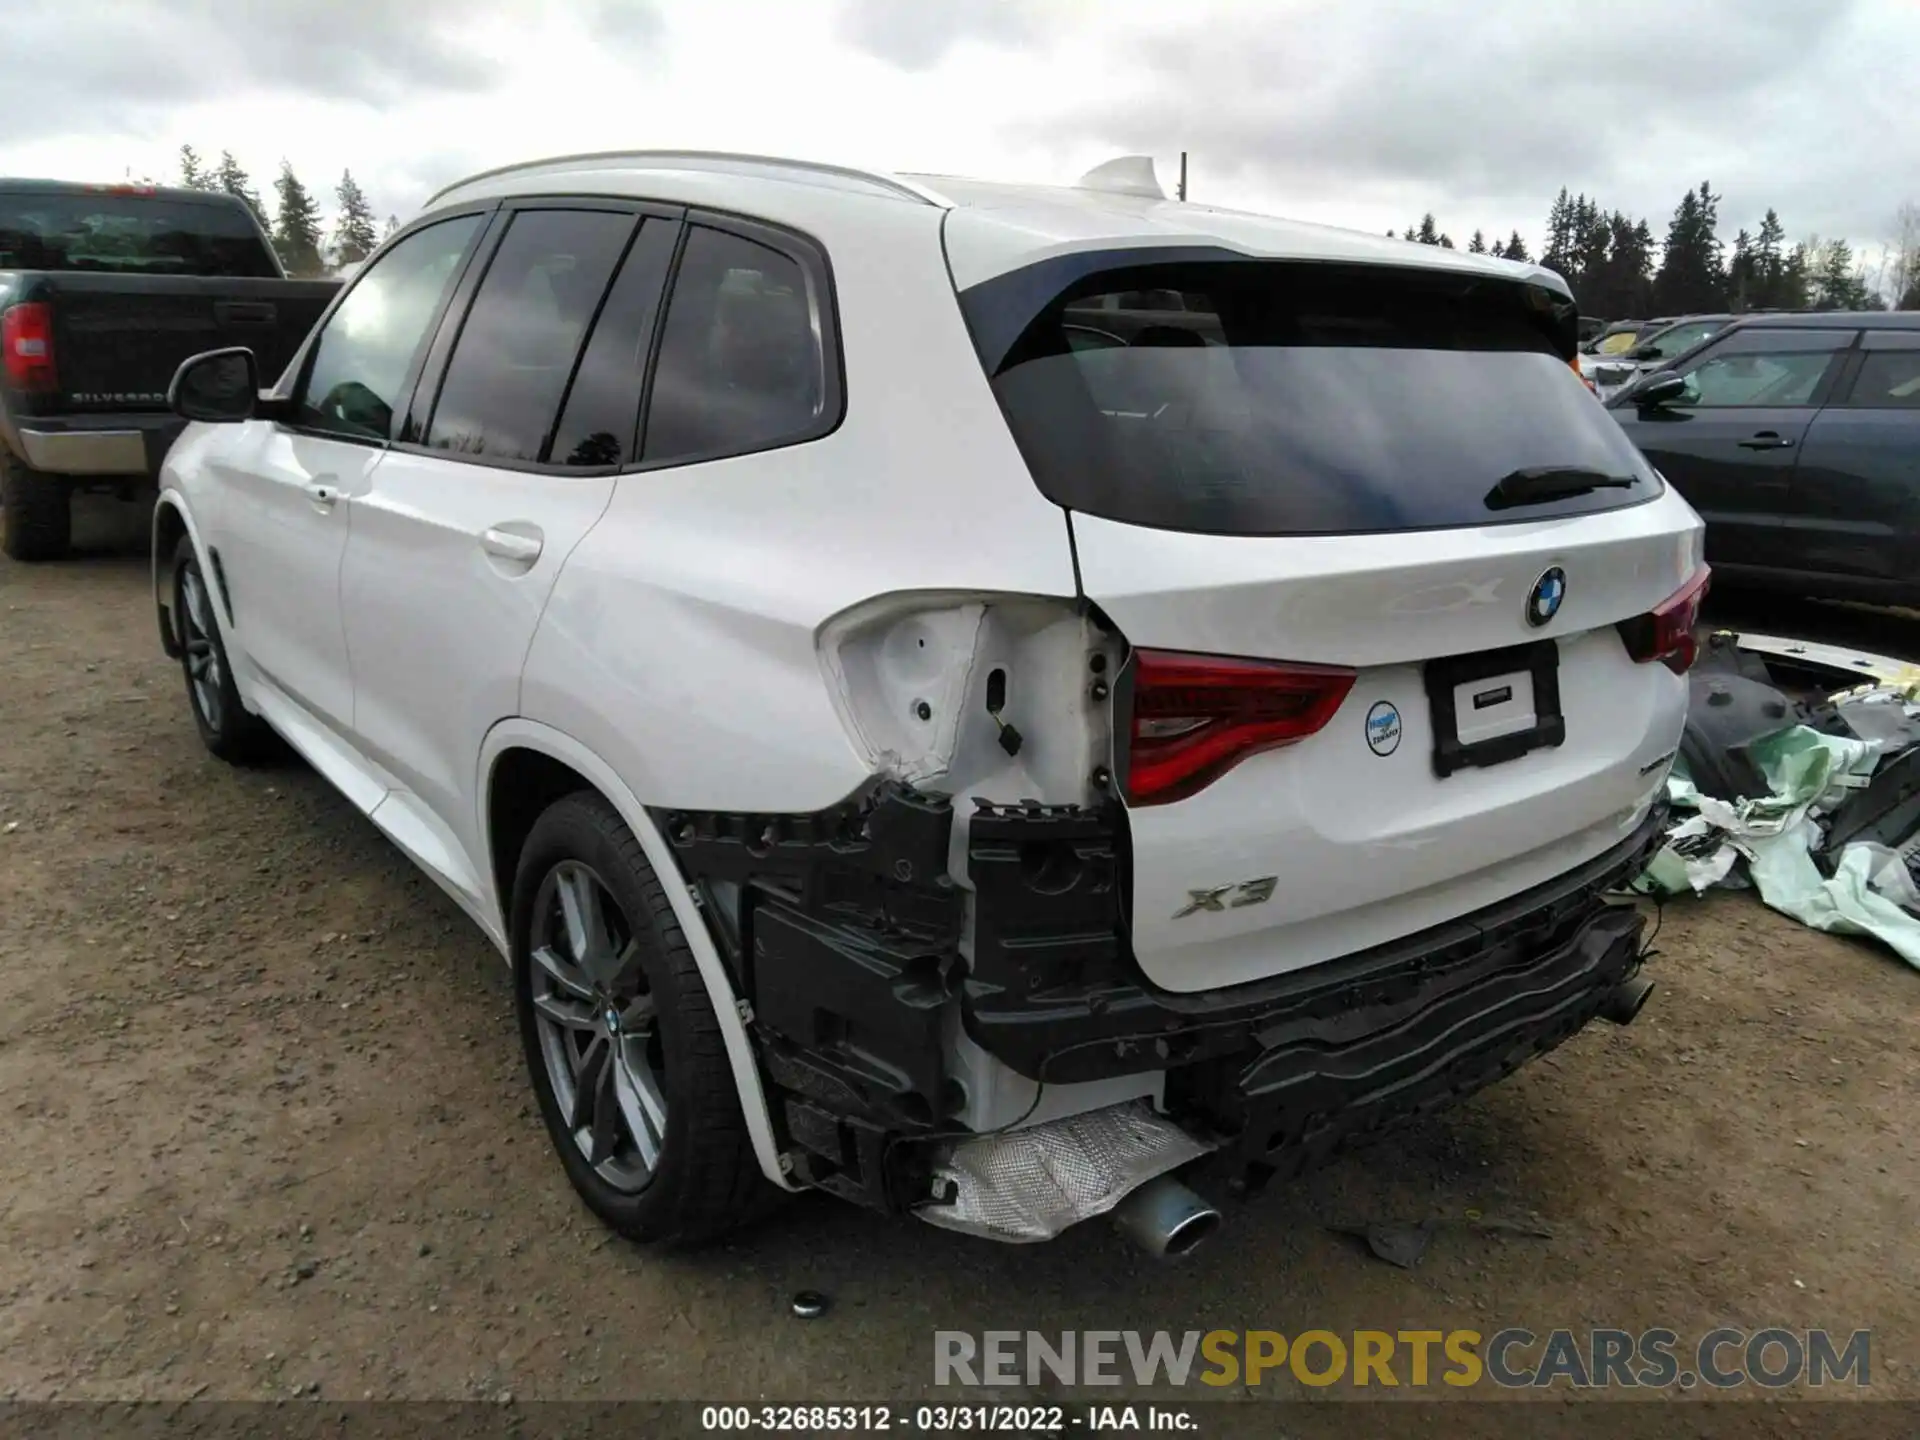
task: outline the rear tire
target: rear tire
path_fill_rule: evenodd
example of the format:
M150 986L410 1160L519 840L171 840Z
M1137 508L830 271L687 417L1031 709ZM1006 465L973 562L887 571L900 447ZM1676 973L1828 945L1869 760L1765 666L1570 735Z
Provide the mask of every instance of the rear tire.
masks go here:
M202 742L213 756L230 763L242 763L264 757L273 748L274 735L262 719L246 710L238 692L219 627L214 593L199 565L191 538L183 536L175 550L173 569L173 613L190 710Z
M4 551L9 558L19 562L34 563L59 559L68 552L71 534L71 487L61 478L30 469L0 445L0 506L4 506Z
M568 1178L585 1203L610 1229L635 1242L678 1248L711 1240L760 1215L779 1194L759 1169L743 1116L724 1040L698 967L663 888L631 832L604 798L584 790L557 801L538 818L521 852L513 889L510 935L523 1049L541 1113Z

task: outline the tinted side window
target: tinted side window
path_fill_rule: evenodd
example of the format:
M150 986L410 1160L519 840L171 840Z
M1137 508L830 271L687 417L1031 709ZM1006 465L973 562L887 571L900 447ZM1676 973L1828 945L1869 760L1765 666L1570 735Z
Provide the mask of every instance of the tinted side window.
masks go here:
M548 455L554 464L586 466L615 465L629 460L638 424L644 372L679 226L674 222L649 218L631 246L603 306L574 379Z
M427 446L469 455L520 461L539 460L587 331L636 222L634 215L601 211L539 210L516 214L486 270L452 352L427 433Z
M1700 342L1724 328L1725 322L1715 321L1676 326L1648 342L1653 350L1652 359L1671 359L1679 356Z
M249 213L239 205L215 199L195 200L92 187L81 193L43 192L0 194L0 268L96 271L141 274L278 278L281 272Z
M1890 408L1920 410L1920 343L1913 348L1872 350L1866 354L1846 404L1850 407L1867 408Z
M793 257L731 233L691 226L666 317L645 432L644 458L651 462L741 454L807 438L820 432L827 417L827 371L805 272Z
M1698 408L1762 407L1808 407L1839 351L1852 342L1853 332L1754 329L1733 334L1692 361L1683 372L1687 387L1675 404Z
M358 276L318 337L298 402L298 424L356 439L389 440L394 423L393 407L445 293L453 283L483 218L467 215L428 226L398 242Z

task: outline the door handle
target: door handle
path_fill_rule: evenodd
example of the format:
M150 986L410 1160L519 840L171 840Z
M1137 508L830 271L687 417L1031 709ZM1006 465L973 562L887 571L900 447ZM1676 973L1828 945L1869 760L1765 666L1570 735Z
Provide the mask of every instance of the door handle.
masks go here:
M1749 438L1738 442L1741 448L1756 450L1780 449L1791 448L1794 443L1792 439L1784 437L1773 431L1762 431Z
M484 551L495 558L530 565L539 558L543 548L543 541L538 535L530 536L495 528L489 528L481 534L480 542Z
M304 492L311 503L318 509L330 512L343 494L338 486L314 481L303 486Z

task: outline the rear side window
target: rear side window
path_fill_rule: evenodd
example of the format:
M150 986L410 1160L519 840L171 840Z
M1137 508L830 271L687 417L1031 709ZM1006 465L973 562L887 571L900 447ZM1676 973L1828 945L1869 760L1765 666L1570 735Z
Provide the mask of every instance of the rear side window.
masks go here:
M1850 407L1920 410L1920 335L1898 337L1907 343L1900 348L1871 349L1866 353L1846 404ZM1870 342L1881 337L1869 336Z
M631 213L579 210L535 210L516 213L486 270L453 350L427 432L427 447L487 458L529 463L541 459L584 339L637 222Z
M107 190L83 193L0 193L0 268L191 276L276 277L281 273L251 216L238 204Z
M572 385L549 453L552 463L570 466L620 465L629 459L638 424L644 372L679 226L671 221L648 219L631 246L595 325Z
M810 287L807 271L792 254L738 235L695 224L690 227L667 311L647 417L643 454L648 463L695 460L746 453L817 437L837 422L837 395L823 345L824 299Z
M994 370L992 383L1016 440L1042 492L1062 506L1119 521L1173 530L1244 535L1363 533L1465 526L1593 512L1635 503L1659 493L1659 480L1569 366L1572 321L1546 293L1512 280L1420 270L1224 260L1113 270L1077 281L1040 311ZM1569 495L1564 485L1518 506L1496 493L1510 476L1538 470L1587 472L1615 483ZM976 338L994 329L979 307L1022 292L1016 278L995 294L983 286L962 296ZM1152 310L1118 303L1153 298Z
M298 399L298 421L305 427L353 438L386 442L393 434L394 410L418 352L482 224L479 216L463 216L429 225L397 241L356 277L350 289L328 318L315 343Z

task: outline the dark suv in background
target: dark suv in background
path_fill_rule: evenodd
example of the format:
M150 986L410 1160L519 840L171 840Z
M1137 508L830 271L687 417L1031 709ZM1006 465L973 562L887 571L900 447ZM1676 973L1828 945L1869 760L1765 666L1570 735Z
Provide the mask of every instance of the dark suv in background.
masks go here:
M1920 603L1920 311L1757 315L1739 321L1628 386L1606 403L1636 445L1706 520L1707 558L1718 582L1744 582L1811 596L1908 605Z

